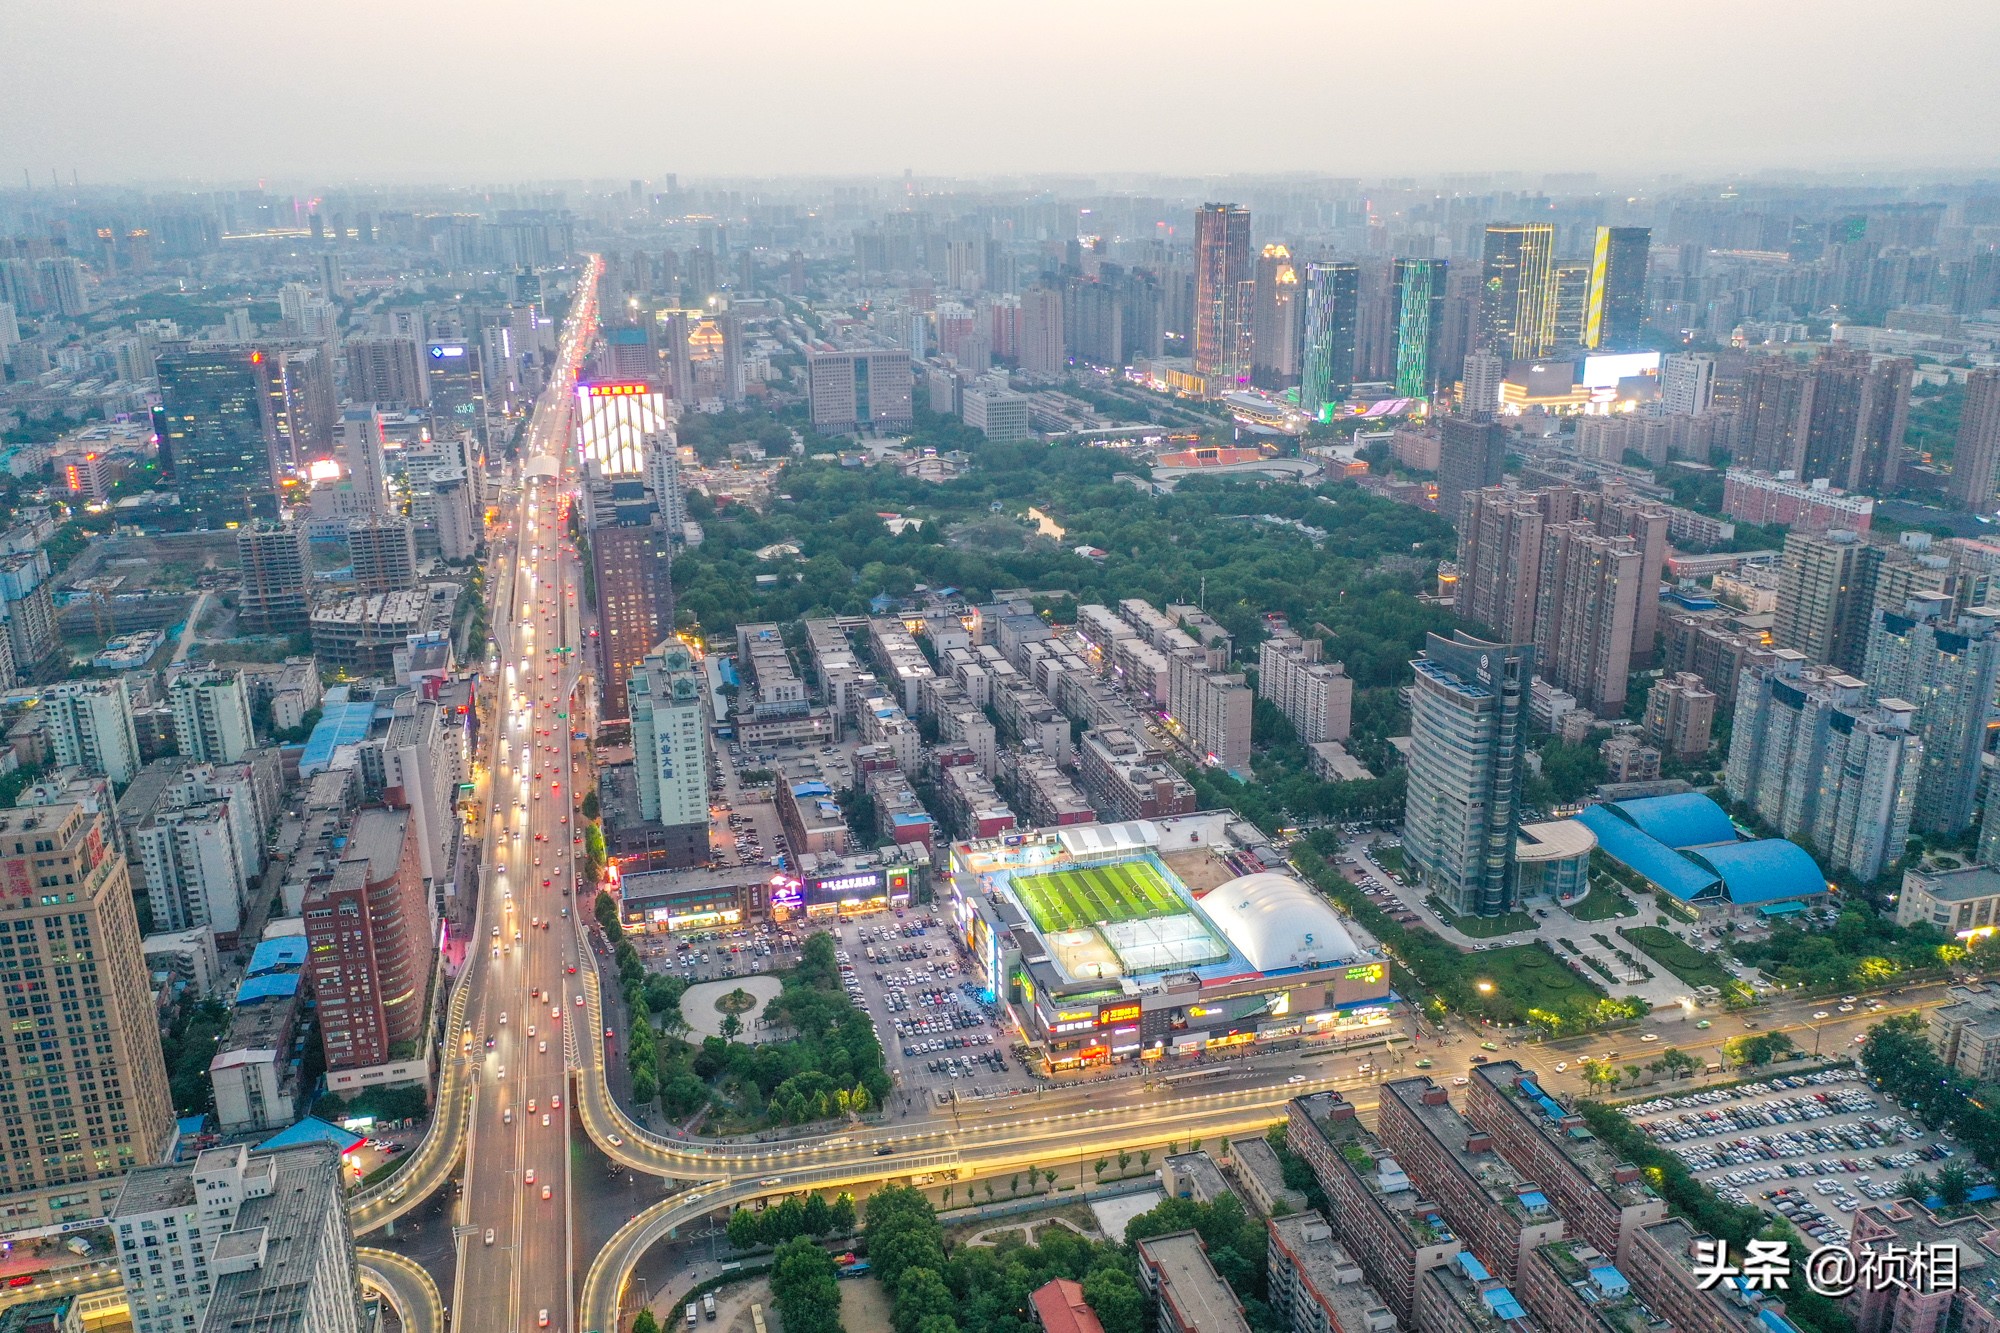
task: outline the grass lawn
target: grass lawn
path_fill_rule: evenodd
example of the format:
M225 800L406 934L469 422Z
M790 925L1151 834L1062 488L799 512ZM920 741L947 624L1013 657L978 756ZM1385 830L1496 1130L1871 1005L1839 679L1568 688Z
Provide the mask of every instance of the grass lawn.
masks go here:
M1599 880L1582 901L1564 908L1574 918L1581 921L1600 921L1621 917L1637 915L1639 909L1609 880Z
M1656 926L1620 928L1619 934L1689 985L1725 988L1736 979L1715 957L1701 953L1667 930Z
M1186 907L1148 862L1134 861L1014 878L1011 884L1039 929L1046 933L1075 930L1101 922L1117 922L1183 913Z
M1458 916L1451 914L1437 897L1431 896L1426 900L1445 922L1467 936L1475 938L1492 938L1534 928L1536 923L1533 917L1525 912L1516 912L1494 917L1486 917L1474 915Z
M1535 943L1464 956L1464 968L1477 980L1491 981L1496 996L1503 996L1529 1008L1550 1008L1573 1001L1584 1005L1604 997L1605 992L1589 984L1561 963L1544 944Z

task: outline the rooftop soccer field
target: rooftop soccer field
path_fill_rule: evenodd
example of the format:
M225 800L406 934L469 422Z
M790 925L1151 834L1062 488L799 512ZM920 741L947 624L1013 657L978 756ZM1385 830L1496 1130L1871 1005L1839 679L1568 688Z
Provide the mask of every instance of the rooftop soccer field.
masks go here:
M1185 913L1188 909L1153 866L1142 859L1126 862L1064 870L1038 875L1014 875L1010 886L1043 935L1095 926Z

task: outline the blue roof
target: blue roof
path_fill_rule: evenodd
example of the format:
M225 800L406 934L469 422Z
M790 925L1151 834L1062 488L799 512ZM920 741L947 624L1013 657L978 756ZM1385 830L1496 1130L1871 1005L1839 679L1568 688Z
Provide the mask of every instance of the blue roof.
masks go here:
M300 976L299 972L283 972L251 977L243 982L236 996L236 1003L243 1004L270 998L295 995L299 989Z
M1750 905L1816 896L1826 892L1826 881L1818 866L1802 848L1788 841L1776 838L1734 843L1687 853L1690 860L1713 870L1721 878L1730 900L1738 904Z
M190 1137L204 1133L207 1117L205 1113L203 1114L177 1118L177 1133L183 1137Z
M1485 1290L1481 1297L1497 1318L1506 1321L1525 1319L1527 1313L1510 1289L1502 1287Z
M1461 1270L1467 1278L1476 1283L1489 1280L1491 1275L1478 1258L1470 1251L1460 1250L1455 1257Z
M349 1151L366 1141L366 1137L317 1118L308 1116L256 1146L258 1151L266 1151L274 1148L316 1143L332 1143L341 1154Z
M1613 810L1642 831L1670 848L1679 849L1735 841L1738 835L1726 812L1713 799L1698 793L1685 793L1611 803Z
M892 825L902 827L931 824L934 820L927 814L905 813L899 813L892 816Z
M300 770L301 777L309 777L330 767L335 750L342 745L355 744L366 738L374 720L375 706L372 701L324 703L321 719L315 726L301 755Z
M1638 829L1603 804L1587 808L1576 817L1597 836L1599 846L1608 856L1635 871L1660 888L1685 901L1691 901L1714 892L1719 886L1719 876L1697 865L1659 840Z
M246 974L252 977L283 968L294 968L303 966L307 956L307 938L301 935L271 937L259 943L253 952Z
M792 788L792 793L795 798L801 798L830 795L831 791L830 787L823 782L815 781L806 781L795 784Z
M1760 915L1770 918L1801 914L1809 910L1806 904L1796 901L1789 901L1762 905L1758 909Z
M1629 1290L1629 1282L1618 1268L1610 1264L1603 1264L1589 1268L1590 1277L1597 1287L1607 1295L1619 1295Z

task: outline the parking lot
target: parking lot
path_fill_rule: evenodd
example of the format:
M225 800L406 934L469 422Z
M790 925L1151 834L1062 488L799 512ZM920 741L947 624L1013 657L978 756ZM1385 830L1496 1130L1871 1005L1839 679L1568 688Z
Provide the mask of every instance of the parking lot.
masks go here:
M1850 1070L1832 1070L1727 1089L1692 1093L1624 1107L1624 1112L1652 1141L1681 1158L1696 1175L1732 1202L1787 1216L1806 1236L1829 1245L1846 1242L1854 1212L1867 1201L1898 1197L1905 1172L1928 1172L1954 1155L1954 1146L1939 1141Z
M836 936L843 978L850 995L872 1018L897 1084L914 1102L926 1098L945 1105L953 1098L976 1098L1018 1089L1026 1083L1005 1034L995 1026L993 1007L985 1004L976 985L964 979L950 940L935 916L919 909L900 918L880 917L845 924Z

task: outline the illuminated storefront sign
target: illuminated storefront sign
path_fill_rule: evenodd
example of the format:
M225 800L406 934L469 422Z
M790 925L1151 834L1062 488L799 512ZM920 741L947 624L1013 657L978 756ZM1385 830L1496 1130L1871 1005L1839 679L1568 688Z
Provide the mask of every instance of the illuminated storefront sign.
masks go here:
M1112 1026L1137 1019L1140 1014L1140 1006L1135 1003L1103 1007L1097 1014L1097 1022L1099 1026Z
M1375 983L1383 981L1386 975L1386 965L1378 962L1349 968L1345 971L1344 980L1360 982Z

